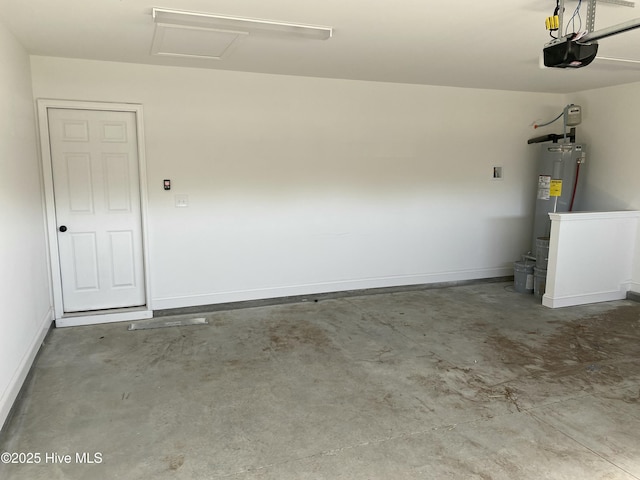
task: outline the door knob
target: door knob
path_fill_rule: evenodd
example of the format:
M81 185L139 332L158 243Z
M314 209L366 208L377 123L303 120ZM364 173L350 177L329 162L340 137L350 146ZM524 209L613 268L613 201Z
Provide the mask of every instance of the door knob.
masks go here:
M63 225L59 227L59 231L61 232L65 232L67 231L67 227Z

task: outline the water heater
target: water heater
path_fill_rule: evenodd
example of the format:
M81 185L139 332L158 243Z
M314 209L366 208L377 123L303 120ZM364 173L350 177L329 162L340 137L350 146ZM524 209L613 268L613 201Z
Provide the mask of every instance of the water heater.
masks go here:
M549 237L551 224L549 213L554 212L566 212L579 209L579 205L576 201L576 193L578 189L580 168L586 159L586 145L575 143L541 143L537 161L536 180L537 184L533 234L531 251L535 251L536 239L542 237Z

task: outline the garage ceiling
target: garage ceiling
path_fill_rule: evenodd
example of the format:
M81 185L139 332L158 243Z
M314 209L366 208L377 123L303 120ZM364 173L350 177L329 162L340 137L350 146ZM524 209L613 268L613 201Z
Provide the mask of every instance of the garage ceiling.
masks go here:
M466 0L456 1L410 0L268 0L137 0L0 0L0 19L32 55L37 55L306 76L509 90L563 93L640 81L640 64L596 60L591 66L576 70L543 69L538 64L543 45L550 40L543 21L554 12L555 0ZM247 34L224 55L214 53L224 47L211 44L211 58L151 54L155 25L151 13L153 7L333 27L333 36L327 40L272 34ZM640 60L640 29L600 41L599 56ZM597 9L596 30L640 16L640 9L599 2ZM191 38L207 38L206 32L192 31L189 36L175 40L181 46ZM567 11L574 9L578 2L566 0ZM210 52L207 45L193 46L199 52ZM585 21L585 4L581 10Z

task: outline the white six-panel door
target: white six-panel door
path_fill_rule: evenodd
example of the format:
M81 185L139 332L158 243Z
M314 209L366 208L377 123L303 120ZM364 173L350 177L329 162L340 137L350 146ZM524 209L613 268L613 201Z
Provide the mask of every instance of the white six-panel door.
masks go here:
M145 294L141 213L138 166L138 154L135 112L61 109L48 108L48 118L60 268L64 312L92 311L145 305Z

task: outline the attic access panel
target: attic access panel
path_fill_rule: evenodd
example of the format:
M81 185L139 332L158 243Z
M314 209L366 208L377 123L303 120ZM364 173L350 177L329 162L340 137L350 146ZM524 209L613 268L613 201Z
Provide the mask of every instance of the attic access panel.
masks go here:
M249 32L245 32L169 24L157 23L152 45L151 53L154 55L219 60L229 55Z
M235 17L213 14L164 9L153 7L152 16L156 25L151 52L154 55L208 59L221 59L227 56L237 46L239 42L249 34L278 35L325 40L332 36L332 27L298 24L268 20Z

